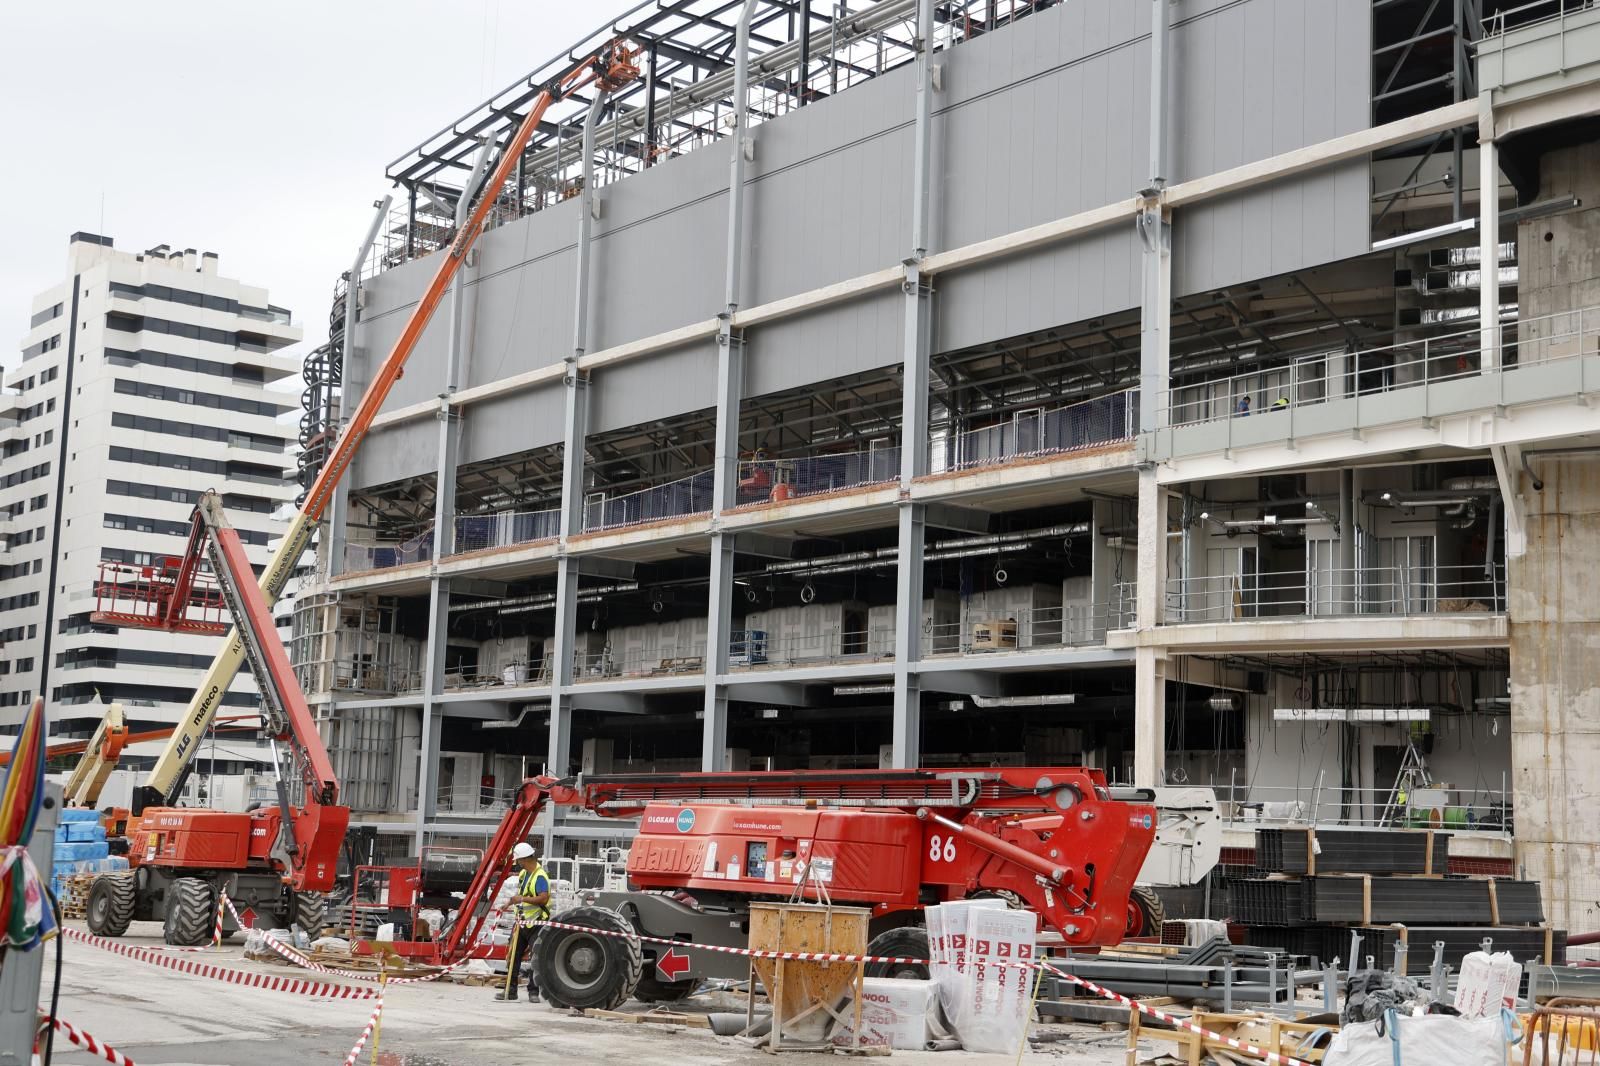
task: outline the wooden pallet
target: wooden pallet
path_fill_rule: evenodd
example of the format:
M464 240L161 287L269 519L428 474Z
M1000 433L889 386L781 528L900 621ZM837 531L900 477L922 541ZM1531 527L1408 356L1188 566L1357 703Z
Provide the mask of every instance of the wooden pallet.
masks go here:
M689 1028L710 1029L710 1021L706 1015L658 1010L637 1013L596 1009L586 1009L581 1012L583 1016L618 1022L634 1024L648 1024Z

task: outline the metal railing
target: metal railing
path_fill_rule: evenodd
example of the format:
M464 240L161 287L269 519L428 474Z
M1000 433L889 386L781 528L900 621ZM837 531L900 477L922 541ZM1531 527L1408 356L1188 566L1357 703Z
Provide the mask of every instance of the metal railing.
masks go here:
M439 786L435 796L436 812L442 814L497 816L503 815L515 801L518 787L485 787L474 785Z
M503 512L485 515L458 516L455 520L452 553L457 554L556 538L560 532L560 508L533 511Z
M774 638L762 630L750 629L733 631L729 647L731 669L739 670L769 666L782 666L824 662L879 661L893 659L895 632L893 626Z
M1172 387L1163 425L1178 426L1245 417L1292 417L1296 409L1343 399L1401 390L1481 376L1482 329L1472 328L1355 352L1334 351L1298 359L1286 366ZM1517 320L1503 320L1497 327L1500 370L1546 364L1600 354L1600 306Z
M714 476L712 470L703 470L677 480L612 497L597 493L586 499L584 507L584 530L589 531L612 529L707 513L711 511Z
M1397 616L1466 613L1498 615L1506 612L1506 578L1504 566L1409 566L1403 565L1262 572L1240 575L1207 575L1167 580L1164 616L1166 624L1217 623L1277 618L1329 618L1349 616ZM1130 624L1134 616L1137 585L1130 582L1116 585L1117 604L1113 624Z
M1505 782L1500 789L1484 788L1464 789L1418 785L1408 793L1404 787L1347 788L1325 784L1325 774L1315 784L1263 785L1232 781L1214 786L1225 821L1231 825L1330 825L1411 828L1437 828L1455 832L1486 832L1509 834L1514 830L1512 794Z
M427 561L433 557L432 533L431 528L406 541L374 544L346 544L344 572L350 573L404 566Z
M1481 19L1483 37L1502 35L1509 30L1545 22L1561 20L1571 14L1600 7L1600 0L1534 0L1528 3L1495 12Z
M1076 604L1057 607L1044 607L1013 613L1001 618L980 618L971 616L964 622L924 623L923 654L931 657L1100 645L1104 643L1105 634L1114 619L1113 604Z
M934 472L963 469L1076 450L1132 439L1139 431L1139 390L1135 388L1051 409L1014 413L1008 421L960 432L930 441L929 466Z
M617 652L608 645L597 652L575 652L573 658L574 677L575 681L629 677L655 677L704 673L706 644L703 638L678 641L665 641L653 651Z
M735 506L753 506L896 481L900 473L900 449L897 445L848 453L789 458L744 460L739 463Z

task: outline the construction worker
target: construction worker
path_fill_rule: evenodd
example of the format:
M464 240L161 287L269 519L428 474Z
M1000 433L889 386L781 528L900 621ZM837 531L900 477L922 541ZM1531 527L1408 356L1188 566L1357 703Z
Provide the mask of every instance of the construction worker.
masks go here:
M539 923L550 918L550 882L533 846L525 841L515 845L512 854L513 863L518 868L516 893L511 900L515 918L507 954L508 965L505 986L494 998L498 1001L514 1001L518 999L517 974L536 937ZM536 974L530 963L528 987L530 1001L536 1002L538 997Z
M1240 397L1236 405L1236 414L1240 417L1244 417L1250 415L1250 398L1247 394Z
M1280 395L1273 404L1274 410L1286 410L1290 405L1288 398Z

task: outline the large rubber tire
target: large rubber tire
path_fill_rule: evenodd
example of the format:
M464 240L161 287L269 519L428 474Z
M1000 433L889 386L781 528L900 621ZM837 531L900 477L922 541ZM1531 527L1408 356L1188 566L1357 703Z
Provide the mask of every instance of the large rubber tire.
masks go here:
M633 992L633 998L645 1003L674 1002L681 1000L694 992L700 983L698 979L690 978L667 982L645 972L640 978Z
M633 938L634 930L623 916L608 908L580 906L554 916L553 921L598 930L595 934L569 929L541 926L530 951L538 991L548 1004L561 1008L614 1010L634 994L642 975L643 959L639 941Z
M1124 936L1128 938L1160 936L1165 916L1164 905L1159 895L1152 889L1146 886L1137 885L1132 888L1129 896L1127 925Z
M213 885L203 878L177 878L170 887L164 923L164 940L168 945L192 947L201 946L211 942L215 926L216 904Z
M326 904L322 894L313 892L299 892L294 894L293 923L299 926L313 940L318 938L326 924Z
M133 918L136 906L136 890L133 875L124 873L99 875L92 883L86 907L86 917L89 930L97 936L115 938L125 934Z
M872 939L867 948L867 955L897 957L927 960L930 956L930 943L926 928L919 926L903 926L885 931ZM865 964L865 974L869 977L887 977L925 980L929 979L929 968L926 964L872 962Z

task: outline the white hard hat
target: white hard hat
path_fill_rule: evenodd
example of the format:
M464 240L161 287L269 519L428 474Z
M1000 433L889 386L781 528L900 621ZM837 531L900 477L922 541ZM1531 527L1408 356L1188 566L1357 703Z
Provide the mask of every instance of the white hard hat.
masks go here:
M528 842L519 842L513 849L512 855L514 859L520 860L534 857L536 853L534 849Z

